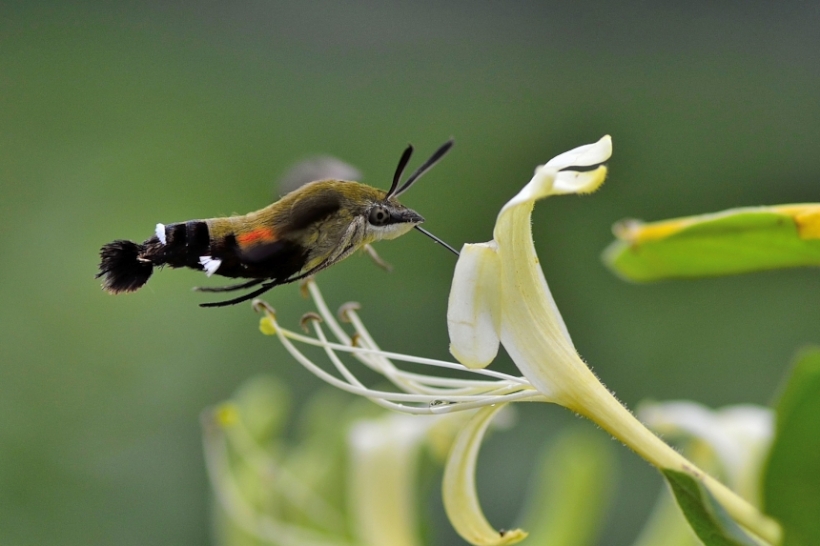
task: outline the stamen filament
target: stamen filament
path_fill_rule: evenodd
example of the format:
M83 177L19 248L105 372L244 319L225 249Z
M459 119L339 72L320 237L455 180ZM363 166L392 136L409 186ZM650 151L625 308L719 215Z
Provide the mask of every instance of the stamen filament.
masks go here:
M380 406L400 412L414 414L442 414L513 401L540 400L544 397L523 379L485 370L467 370L460 365L441 361L354 347L333 343L328 340L318 320L313 322L318 340L280 327L272 313L268 312L268 317L274 324L276 333L283 345L297 361L322 380L344 391L371 399ZM367 355L387 354L396 359L504 378L494 381L462 381L450 379L449 384L454 388L431 388L429 393L411 392L396 392L375 390L363 385L339 358L336 351ZM323 348L336 369L344 379L340 379L315 364L296 347L294 340L308 345ZM398 379L406 373L390 365ZM426 406L410 406L398 402L421 404Z
M518 377L486 369L469 369L460 364L450 362L404 354L346 345L330 342L324 344L318 340L283 328L276 322L277 332L281 331L286 337L305 344L318 347L328 346L336 350L350 353L356 355L377 355L406 362L457 370L463 372L487 376L500 380L516 383L528 387L532 386L525 377Z

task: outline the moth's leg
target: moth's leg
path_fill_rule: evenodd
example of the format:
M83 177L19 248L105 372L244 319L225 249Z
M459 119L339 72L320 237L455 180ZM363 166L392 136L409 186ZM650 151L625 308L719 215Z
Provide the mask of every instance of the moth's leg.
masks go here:
M253 279L253 280L243 283L218 287L194 287L192 290L202 292L226 292L238 290L251 287L262 283L267 279Z
M380 267L389 272L391 272L393 268L392 265L385 261L381 258L373 247L369 244L365 244L363 248L369 257Z
M262 284L262 287L244 295L230 300L215 302L203 303L198 306L207 308L214 307L219 307L231 305L246 301L264 293L282 283L275 281L272 281Z

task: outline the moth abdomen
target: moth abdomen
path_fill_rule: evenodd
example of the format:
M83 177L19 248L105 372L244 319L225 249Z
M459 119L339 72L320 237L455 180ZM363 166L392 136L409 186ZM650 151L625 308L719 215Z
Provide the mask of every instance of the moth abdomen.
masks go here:
M210 255L211 240L208 221L198 220L189 221L165 225L157 223L155 238L161 245L151 257L157 266L166 264L172 267L187 267L197 269L204 269L200 258Z
M136 291L148 281L155 267L161 266L203 268L200 257L208 254L209 240L207 223L203 221L191 221L182 223L168 225L158 224L154 236L140 244L129 240L116 240L101 247L99 271L96 277L103 279L102 284L103 289L113 294Z
M144 246L128 240L117 240L103 246L100 252L101 260L97 277L103 277L102 288L113 294L135 291L144 285L152 274L154 265L150 261L142 259L140 255L145 251Z

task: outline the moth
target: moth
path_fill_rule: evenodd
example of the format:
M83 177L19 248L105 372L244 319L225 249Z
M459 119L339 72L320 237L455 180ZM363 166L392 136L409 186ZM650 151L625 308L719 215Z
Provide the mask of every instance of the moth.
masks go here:
M127 240L116 240L101 247L98 278L102 278L102 288L112 294L132 292L144 286L156 268L166 266L174 268L185 267L224 277L250 280L229 286L196 288L204 292L226 292L253 289L241 296L229 300L199 304L203 307L219 307L247 301L277 286L309 277L339 262L358 250L380 240L394 239L415 228L456 254L456 250L419 226L425 220L420 214L400 203L397 199L449 152L454 142L451 138L440 147L402 183L401 179L413 152L411 144L402 153L389 190L385 191L358 182L335 179L313 181L296 189L264 208L244 215L156 225L155 234L141 244Z

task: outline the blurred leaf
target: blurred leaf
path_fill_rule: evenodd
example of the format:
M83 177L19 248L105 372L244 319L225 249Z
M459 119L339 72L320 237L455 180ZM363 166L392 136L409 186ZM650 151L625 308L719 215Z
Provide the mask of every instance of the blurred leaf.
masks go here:
M672 278L687 278L736 274L760 270L815 265L820 265L820 204L730 209L726 211L644 224L638 221L625 221L615 225L613 230L618 238L602 254L606 265L621 277L634 281L651 281Z
M764 479L764 500L767 511L780 520L784 528L784 546L820 545L820 348L811 348L800 355L777 406L777 421L775 437Z
M526 508L526 515L521 525L529 534L527 543L534 546L540 544L554 546L581 546L595 543L604 517L610 504L616 469L611 442L607 438L588 429L573 428L559 435L544 452L537 477Z
M689 475L684 473L667 469L662 469L663 474L670 486L684 514L695 532L703 542L705 546L758 546L757 542L747 535L731 518L703 484Z
M286 386L278 379L271 375L264 375L254 377L246 381L237 391L234 398L241 414L243 421L249 432L256 441L262 443L280 435L288 420L291 403L291 395Z

